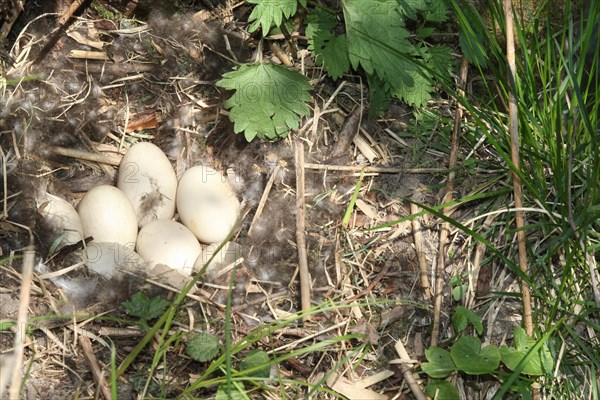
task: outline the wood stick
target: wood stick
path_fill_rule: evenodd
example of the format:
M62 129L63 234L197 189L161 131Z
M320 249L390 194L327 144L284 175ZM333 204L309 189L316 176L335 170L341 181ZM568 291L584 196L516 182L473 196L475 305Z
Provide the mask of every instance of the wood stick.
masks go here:
M428 276L428 271L427 262L423 246L423 239L421 230L420 217L412 218L412 226L415 249L419 266L421 286L422 286L425 298L428 300L432 300L432 294ZM410 205L410 210L411 214L416 214L421 211L420 207L411 202Z
M8 398L13 399L17 399L21 398L20 394L21 382L21 374L24 350L27 337L27 322L28 310L30 299L35 253L33 242L33 238L30 238L30 243L24 253L22 276L19 307L17 317L17 323L12 360L13 368L11 382L8 394Z
M514 90L509 90L509 126L511 142L511 158L514 165L513 176L513 186L515 210L515 223L517 232L518 248L518 260L521 271L527 276L528 270L526 248L526 237L524 228L524 212L522 211L523 205L522 185L520 177L517 173L520 164L519 155L518 106ZM509 66L510 75L509 80L511 88L515 81L516 68L513 25L512 2L504 0L504 6L507 28L506 32L507 46L507 59ZM523 316L526 333L530 336L534 335L533 334L531 299L530 291L526 282L521 279L521 284L523 308Z
M413 168L391 167L383 167L365 166L339 165L325 164L305 163L304 165L305 169L320 170L326 170L346 172L354 172L358 173L364 170L364 174L371 173L399 174L397 173L417 174L440 173L445 173L449 172L449 168Z
M102 164L114 166L119 166L120 161L112 157L99 153L92 153L80 150L70 148L66 148L57 146L50 146L49 149L51 152L57 155L89 161L96 162Z
M414 396L418 400L426 400L428 399L413 375L412 370L408 363L404 363L400 365L400 366L407 384L411 390ZM394 347L399 356L402 361L410 362L410 358L403 344L401 339L398 339Z
M78 338L85 358L91 370L94 382L98 385L103 396L107 400L112 400L111 390L108 384L104 378L102 369L99 364L93 350L91 342L87 337L83 335L79 335Z
M514 38L512 3L510 0L504 0L504 8L506 23L506 46L507 59L509 70L509 128L511 143L511 157L514 167L512 172L513 178L513 187L515 210L515 223L517 232L518 252L518 259L519 267L525 276L528 276L528 263L526 249L526 234L524 229L524 213L521 209L523 208L523 192L521 179L517 172L520 164L519 155L520 150L518 124L518 111L517 100L515 95L516 83L515 79L516 75L515 47ZM527 281L520 279L521 286L523 310L523 321L527 335L533 338L533 322L530 290ZM537 400L541 397L538 388L539 384L536 380L532 388L532 399Z
M299 266L300 285L301 295L301 307L303 312L308 312L311 307L311 299L310 276L308 267L305 232L305 182L304 159L304 145L298 140L296 143L295 155L296 173L296 237ZM303 316L304 321L308 320L308 316Z
M447 242L450 229L449 223L442 221L440 233L435 279L434 314L431 341L431 346L437 345L439 338L440 323L444 283L445 255ZM448 203L453 201L454 184L456 173L455 167L457 163L458 149L458 137L460 129L462 116L462 107L457 103L456 108L449 164L449 171L445 198L444 196L443 203ZM458 91L459 95L464 95L463 87L466 83L468 68L468 61L464 58L461 65L459 87ZM451 214L451 208L445 207L441 212L447 216Z
M269 196L274 181L279 174L281 167L281 162L278 162L274 170L268 180L262 195L256 211L254 216L251 222L250 227L248 231L248 236L252 237L253 229L255 224L261 216Z

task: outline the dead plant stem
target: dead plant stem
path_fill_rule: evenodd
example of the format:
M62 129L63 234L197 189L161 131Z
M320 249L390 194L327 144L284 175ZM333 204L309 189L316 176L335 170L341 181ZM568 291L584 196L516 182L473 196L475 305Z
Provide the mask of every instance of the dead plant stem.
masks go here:
M11 384L8 394L8 398L13 399L20 399L21 378L22 366L24 354L24 350L27 337L27 319L30 300L31 288L35 253L32 237L29 244L24 253L21 282L20 300L17 318L17 328L15 336L12 364L13 369L12 373Z
M434 314L431 341L431 346L437 345L439 338L441 312L443 296L445 261L446 259L445 254L450 227L448 222L443 222L441 227L435 276ZM463 112L461 105L457 103L456 108L454 125L452 137L449 165L449 171L445 197L442 203L448 203L453 201L454 184L456 175L455 167L457 163L458 151L458 137L460 129ZM459 96L464 96L464 88L467 79L468 65L468 61L463 58L460 71L460 80L458 83L459 88L458 91ZM451 212L450 208L446 207L442 211L444 215L448 216Z
M512 4L512 0L504 0L504 8L506 23L507 59L509 70L509 127L511 142L511 158L514 166L513 173L513 185L515 210L515 223L517 231L518 253L518 261L520 269L527 278L528 274L528 264L526 252L526 237L524 227L524 213L520 210L523 206L522 182L518 173L520 164L519 159L520 146L519 142L518 119L518 107L515 93L516 85L516 67ZM530 289L525 279L521 279L521 286L523 309L523 321L527 335L533 338L533 324ZM539 383L534 382L532 389L532 396L534 400L538 400L540 396L538 388Z
M305 232L305 181L304 158L304 145L298 140L296 143L295 155L296 173L296 232L297 250L298 254L301 298L301 307L303 312L308 312L311 307L311 299L310 276L308 266ZM307 320L306 315L303 320Z
M425 298L430 301L432 297L431 289L428 277L428 271L427 260L426 260L423 242L423 237L421 229L420 216L412 219L412 226L413 236L420 274L420 279ZM420 213L422 210L417 204L410 202L410 212L414 215Z
M412 368L409 366L410 358L400 338L395 345L395 349L399 356L401 360L407 362L399 365L401 369L406 382L414 396L418 400L427 400L428 398L423 391L413 375Z
M513 175L513 185L515 210L515 223L517 231L518 251L518 262L521 271L527 276L528 270L526 251L526 238L524 228L524 213L520 210L523 206L522 183L518 171L520 166L519 157L519 150L518 114L517 101L513 89L509 91L509 126L511 141L511 158L514 166ZM513 22L512 5L511 1L505 0L504 5L507 28L507 59L509 66L509 79L511 86L515 84L516 67L514 41ZM533 328L530 290L526 282L521 280L524 325L528 336L533 336Z

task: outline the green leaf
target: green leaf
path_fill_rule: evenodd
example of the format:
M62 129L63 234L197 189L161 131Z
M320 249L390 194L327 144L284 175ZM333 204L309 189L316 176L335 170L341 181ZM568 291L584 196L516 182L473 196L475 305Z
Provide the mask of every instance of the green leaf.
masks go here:
M8 332L6 333L11 333L13 332L9 329L17 325L16 322L9 320L3 320L5 321L0 321L0 332L3 333Z
M250 377L263 378L267 378L270 376L270 372L271 368L269 355L264 351L256 349L249 352L247 356L241 361L239 369L245 375ZM247 373L244 372L251 369L255 369Z
M256 4L249 17L250 26L248 31L253 32L260 26L265 37L267 35L272 25L279 27L283 23L284 18L288 19L296 14L298 1L306 8L306 0L246 0L249 4Z
M215 400L244 400L248 398L246 394L240 391L245 389L241 382L237 382L236 385L240 387L232 387L228 391L226 385L220 385L215 396Z
M467 328L468 324L471 324L480 336L483 332L483 325L478 315L473 311L462 306L457 306L454 314L452 319L454 327L457 333L461 333Z
M500 351L502 361L509 369L514 371L522 361L522 369L519 367L522 373L530 375L540 376L551 372L553 368L553 359L550 351L545 343L538 351L531 351L536 344L536 340L528 336L523 328L517 327L514 332L514 340L516 348L504 346L501 346Z
M456 3L453 2L460 28L459 33L459 44L463 54L470 62L482 68L486 67L488 63L488 57L487 28L485 23L475 7L467 1L461 1Z
M131 299L123 303L122 304L127 314L133 317L136 317L143 321L147 321L158 317L162 315L170 304L168 301L164 300L157 296L150 299L143 292L138 292L133 295Z
M435 0L428 0L427 3L427 8L423 12L425 21L436 22L442 22L446 21L448 15L448 11L446 6L443 1Z
M425 391L426 395L433 399L442 400L460 400L460 396L458 391L455 386L451 383L447 381L443 380L432 380L427 386Z
M360 66L369 74L375 74L384 81L391 83L393 87L398 87L410 80L406 75L407 62L394 55L385 45L387 44L400 53L405 53L412 46L408 39L410 35L404 26L404 22L397 0L347 0L342 3L346 26L349 56L352 66L355 70ZM414 70L414 66L408 65L408 70ZM370 38L377 38L376 42Z
M318 65L323 65L325 70L332 79L336 80L350 69L347 44L346 35L342 35L336 36L332 33L338 23L335 16L319 8L314 8L307 18L306 36L309 38L309 50L313 51L316 56L316 61Z
M467 285L457 285L459 286L455 286L452 290L452 294L454 301L460 301L464 295L467 291L468 287Z
M422 364L421 367L423 371L433 378L443 378L449 375L451 372L456 370L457 368L449 352L436 346L432 346L425 351L426 358L429 361Z
M491 345L481 348L481 342L477 337L463 336L458 339L451 348L450 353L454 362L459 370L461 370L468 374L475 375L490 373L498 368L500 360L500 352L496 346Z
M214 358L218 355L219 351L219 340L214 336L210 334L206 333L200 333L193 338L187 345L186 349L186 353L193 359L197 361L202 362L208 361Z
M432 69L435 74L450 76L452 72L454 60L454 56L452 54L452 49L446 46L442 45L437 46L429 47L425 53L425 58L428 66Z
M306 77L297 72L278 65L268 64L244 64L237 69L226 73L216 85L229 90L235 90L234 94L225 103L225 107L230 109L229 119L234 122L234 129L235 133L244 132L246 139L250 141L257 137L263 139L275 140L287 136L290 130L298 128L300 117L308 115L309 111L308 103L311 99L309 92L312 88Z
M410 16L422 7L434 7L433 3L420 1L376 0L347 0L342 3L346 27L348 53L351 66L355 69L362 67L369 76L375 76L385 84L385 92L409 104L420 106L425 104L431 97L431 92L434 90L430 70L436 71L449 68L447 57L435 60L435 55L450 54L443 48L430 55L430 50L424 46L418 47L409 41L410 35L404 24L404 16Z

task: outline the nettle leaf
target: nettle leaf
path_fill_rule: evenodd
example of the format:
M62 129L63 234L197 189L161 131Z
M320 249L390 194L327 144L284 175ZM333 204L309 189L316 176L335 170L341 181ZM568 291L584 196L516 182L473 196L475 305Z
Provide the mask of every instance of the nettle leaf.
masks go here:
M452 49L444 45L437 45L439 46L428 47L425 55L425 59L429 67L436 73L442 75L451 76L453 68L454 58L452 55Z
M347 0L342 3L347 32L349 57L353 68L357 69L360 65L368 74L375 74L383 80L391 83L395 87L400 85L406 78L403 67L406 62L397 57L386 45L403 54L410 48L411 44L408 40L410 34L405 28L400 9L396 0Z
M421 367L423 371L433 378L443 378L449 375L451 372L456 370L457 368L449 352L436 346L432 346L425 351L426 358L429 361L422 364Z
M426 388L425 392L430 398L440 400L460 400L460 396L458 391L454 385L450 382L443 380L432 380Z
M337 25L337 19L334 15L316 7L307 17L306 35L309 40L309 49L317 56L316 61L318 65L323 65L325 70L330 77L335 80L348 71L350 67L350 61L348 56L348 52L346 35L342 35L336 36L332 33Z
M448 10L444 2L437 0L430 0L426 2L428 6L423 10L423 14L426 21L435 22L443 22L447 20L448 14Z
M447 18L448 10L445 4L437 0L398 0L404 15L408 18L415 20L418 18L419 14L423 17L425 21L438 22L444 22Z
M138 292L133 295L131 299L122 303L123 306L127 314L133 317L136 317L144 321L150 320L158 317L162 315L170 304L169 302L157 296L150 299L143 292Z
M189 341L186 348L186 353L193 359L200 362L205 362L214 359L219 353L219 339L213 335L206 333L200 333Z
M234 129L236 133L244 132L246 139L250 141L257 137L263 139L275 140L287 136L290 130L298 128L301 117L309 114L309 108L307 104L311 99L309 92L312 88L306 77L297 72L280 65L258 63L241 65L238 69L226 73L216 85L229 90L235 90L234 94L225 103L225 107L230 109L229 119L234 122Z
M500 347L500 352L502 361L509 369L514 371L518 366L520 371L525 374L538 376L543 375L552 371L554 365L552 355L550 351L545 343L539 350L531 352L531 350L537 344L536 340L528 336L523 328L517 327L514 332L514 340L516 348L504 346ZM524 363L519 367L520 362Z
M386 85L387 93L411 105L422 106L429 100L434 89L432 75L422 66L423 62L432 70L437 71L448 66L443 60L434 60L435 56L446 52L438 49L438 54L429 55L430 49L423 47L418 47L409 41L410 35L404 24L404 16L411 17L434 6L425 1L393 0L347 0L342 3L345 20L349 60L353 68L363 67L368 76L375 76Z
M458 334L459 333L463 332L467 327L470 323L475 329L480 336L483 332L483 325L478 315L473 311L469 309L462 306L457 306L454 314L452 318L453 325Z
M306 7L306 0L246 0L249 4L256 4L249 17L249 22L251 22L249 29L250 33L254 31L260 26L262 29L263 35L266 36L271 28L272 24L278 27L282 24L284 18L288 19L296 14L298 2L303 6Z
M491 345L481 348L481 342L478 337L467 336L463 336L456 341L451 348L450 353L454 362L459 370L471 375L477 375L489 373L497 369L500 361L500 352L496 346Z
M270 375L271 366L270 365L270 359L269 354L262 350L256 349L249 352L247 356L240 363L239 370L245 375L250 377L261 378L268 378ZM255 368L257 368L252 371L245 373L245 371Z

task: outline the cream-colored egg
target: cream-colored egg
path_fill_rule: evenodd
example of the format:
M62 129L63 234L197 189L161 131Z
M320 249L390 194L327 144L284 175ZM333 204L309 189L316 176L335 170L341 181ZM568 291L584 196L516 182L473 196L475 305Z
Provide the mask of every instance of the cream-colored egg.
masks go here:
M228 242L217 252L218 244L214 244L203 247L201 252L194 264L194 273L199 272L209 260L213 257L204 272L206 276L209 280L213 280L218 277L230 271L237 261L241 261L242 253L242 246L234 242Z
M166 265L187 275L191 274L194 263L201 250L200 244L192 232L183 225L177 222L168 220L157 220L147 224L140 230L136 247L138 254L152 265L161 264Z
M181 220L196 236L201 242L209 244L219 242L225 239L237 221L240 204L233 190L224 176L212 168L204 166L196 166L187 170L180 179L177 194L177 209Z
M100 185L89 190L80 201L77 209L82 222L85 237L91 236L96 242L114 242L119 243L125 246L134 246L137 236L137 222L135 212L129 200L118 188L107 185Z
M59 197L47 193L43 202L39 208L40 213L48 222L52 226L56 228L58 232L62 237L59 247L77 243L83 239L83 226L80 218L74 207L67 201Z
M153 220L162 219L171 219L175 211L175 199L177 187L177 179L172 165L160 148L150 142L140 142L131 146L121 161L119 168L117 187L128 197L134 208L140 228Z
M122 244L117 243L92 241L86 244L84 262L90 270L108 279L123 273L123 271L137 272L146 269L146 263L134 250L132 245L123 246Z

